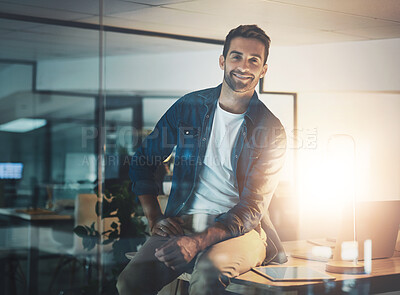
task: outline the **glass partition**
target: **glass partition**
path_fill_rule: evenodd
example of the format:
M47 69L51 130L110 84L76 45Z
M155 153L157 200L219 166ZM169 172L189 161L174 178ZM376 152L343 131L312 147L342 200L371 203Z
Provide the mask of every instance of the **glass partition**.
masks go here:
M84 131L95 124L94 118L95 102L94 97L85 97L49 94L42 91L24 91L13 93L0 100L1 108L1 116L4 122L0 125L1 148L0 163L22 163L22 174L17 178L3 178L1 182L4 188L0 198L4 207L33 208L46 208L51 209L59 200L66 199L74 200L78 192L93 192L94 183L96 179L95 152L95 144L94 137L89 137Z
M87 5L73 1L56 8L49 3L35 4L29 9L19 2L13 8L20 7L19 15L7 5L8 13L0 15L0 35L2 42L0 53L0 208L0 229L8 233L0 236L0 246L4 246L10 255L17 248L23 250L21 259L17 259L26 278L26 285L16 280L5 285L5 292L15 289L31 294L54 294L73 292L87 288L94 294L100 294L102 289L114 294L116 276L126 263L125 252L136 251L146 238L146 223L135 196L131 192L128 172L130 159L145 136L151 132L159 118L181 96L189 92L216 86L222 81L222 72L217 62L222 50L222 41L135 30L133 21L119 17L120 24L110 27L106 25L112 14L142 8L147 5L117 1L100 1ZM160 189L166 194L171 171L159 171ZM99 25L104 18L98 10L104 2L106 27ZM29 217L17 219L3 212L19 213ZM47 222L31 221L47 214ZM52 215L69 217L50 221ZM76 281L71 287L72 269L76 276ZM123 210L128 224L118 216ZM78 262L79 267L71 269L72 261ZM15 235L20 239L16 245ZM102 200L102 206L95 205Z
M56 294L72 289L71 280L75 272L75 282L80 289L87 284L87 272L78 258L81 253L90 258L89 252L83 251L82 240L77 240L73 230L77 220L76 202L80 194L94 195L98 180L97 171L97 129L99 117L96 111L98 103L99 57L99 31L68 26L64 23L52 22L36 16L29 16L30 12L51 17L50 8L38 8L28 11L22 3L17 3L12 12L21 14L1 14L0 19L0 235L1 262L9 272L5 274L1 273L0 294ZM64 259L75 257L80 267L71 268L72 260ZM11 10L10 5L2 8ZM92 279L97 278L94 271Z

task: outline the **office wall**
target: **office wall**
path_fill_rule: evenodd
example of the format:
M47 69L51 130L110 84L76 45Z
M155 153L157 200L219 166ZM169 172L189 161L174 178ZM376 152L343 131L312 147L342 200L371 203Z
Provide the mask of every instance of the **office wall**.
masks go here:
M400 91L400 59L397 55L400 51L400 39L388 39L384 40L365 41L288 47L271 47L271 51L269 63L269 70L265 82L264 89L271 91L316 92L329 91Z
M106 56L105 61L105 87L107 91L117 91L159 93L182 93L216 85L221 82L222 72L218 65L218 59L222 49L218 46L210 45L211 48L218 47L209 51L187 52L146 55ZM98 69L98 60L94 58L82 58L84 59L49 61L43 61L38 64L38 89L55 90L97 90L98 81L93 73Z
M3 63L0 60L0 99L16 92L21 91L26 91L32 89L32 82L33 76L32 65L21 64Z

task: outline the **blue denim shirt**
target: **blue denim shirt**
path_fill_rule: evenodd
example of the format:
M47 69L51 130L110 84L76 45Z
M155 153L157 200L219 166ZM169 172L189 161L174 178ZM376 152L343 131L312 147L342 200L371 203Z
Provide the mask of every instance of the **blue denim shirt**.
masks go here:
M161 118L153 131L143 142L141 146L133 156L130 168L130 176L133 182L133 192L137 195L147 195L158 196L158 191L154 176L156 168L169 156L176 145L176 150L171 191L165 212L165 216L178 216L192 194L196 182L202 165L209 139L214 115L221 89L220 84L218 87L190 93L179 99ZM230 231L232 238L241 235L259 226L266 212L278 182L278 175L283 165L286 148L286 137L284 129L280 122L258 98L255 91L248 107L231 155L232 163L240 200L233 208L217 217L216 221L221 223Z

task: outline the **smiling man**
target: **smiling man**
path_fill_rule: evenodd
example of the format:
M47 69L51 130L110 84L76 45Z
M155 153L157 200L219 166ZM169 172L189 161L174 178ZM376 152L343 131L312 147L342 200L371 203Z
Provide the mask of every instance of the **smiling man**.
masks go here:
M217 87L190 93L178 100L163 116L132 158L130 176L133 182L133 191L139 198L149 222L151 236L119 276L117 287L120 294L156 294L162 287L171 282L183 272L191 272L190 294L222 294L232 278L249 270L253 267L273 261L283 263L286 259L280 241L269 219L267 210L274 191L278 183L278 174L282 167L286 144L285 132L280 122L258 98L255 89L259 81L266 73L270 40L263 30L255 25L242 25L230 31L226 38L219 64L224 73L223 83ZM154 176L155 170L171 153L176 145L173 183L166 210L162 213L157 198L158 191Z

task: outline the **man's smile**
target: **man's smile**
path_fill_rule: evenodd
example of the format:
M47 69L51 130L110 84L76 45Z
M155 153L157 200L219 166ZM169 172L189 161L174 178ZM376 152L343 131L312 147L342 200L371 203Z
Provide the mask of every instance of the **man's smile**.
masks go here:
M235 76L237 78L243 80L252 79L255 77L252 75L246 74L242 74L235 72L231 72L233 76Z

